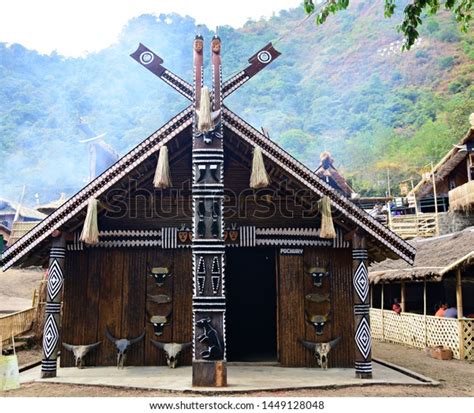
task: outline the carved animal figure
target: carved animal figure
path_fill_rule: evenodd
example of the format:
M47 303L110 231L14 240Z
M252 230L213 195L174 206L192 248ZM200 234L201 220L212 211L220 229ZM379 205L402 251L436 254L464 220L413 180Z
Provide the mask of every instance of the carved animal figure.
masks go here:
M149 322L153 325L154 333L157 336L161 336L163 333L164 327L169 324L170 324L172 315L172 310L167 316L153 315L152 315L147 311L149 318Z
M325 315L313 315L306 311L306 321L311 324L312 324L315 329L316 335L322 335L324 327L325 323L329 320L330 311Z
M129 339L124 338L118 339L113 336L109 330L107 326L105 332L107 338L116 346L117 354L117 368L123 369L126 359L127 352L130 346L140 341L144 338L146 331L144 330L141 335L135 338Z
M317 287L321 287L323 282L323 277L329 276L331 274L323 267L310 267L307 271L307 273L311 276L313 281L313 285Z
M323 294L313 293L311 294L307 294L305 297L308 301L318 303L326 302L330 301L329 294Z
M176 368L178 362L178 358L181 352L192 346L192 342L184 343L163 343L153 340L151 340L154 346L161 350L165 352L167 363L170 368Z
M147 263L148 275L154 278L157 285L158 286L162 286L164 283L167 277L169 277L172 275L166 267L150 267Z
M330 342L322 343L317 343L306 341L301 339L299 340L304 347L314 352L317 362L318 366L327 371L328 365L328 355L331 350L338 344L342 337L338 337Z
M204 360L212 360L221 359L223 356L223 348L222 341L219 334L215 328L211 325L212 319L209 317L196 321L196 327L204 329L203 334L197 337L198 341L208 346L208 349L201 352L201 355Z
M75 366L80 369L84 368L83 362L86 355L92 350L98 347L101 343L102 342L97 342L97 343L86 345L73 345L66 343L62 343L65 349L66 349L72 352L74 356L75 360Z

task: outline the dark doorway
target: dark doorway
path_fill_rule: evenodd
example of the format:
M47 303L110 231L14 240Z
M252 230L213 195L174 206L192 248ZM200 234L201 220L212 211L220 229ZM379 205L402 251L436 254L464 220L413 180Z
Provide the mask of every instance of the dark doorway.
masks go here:
M226 250L226 284L227 308L226 313L227 357L228 361L277 361L277 347L276 316L277 310L275 250L271 248L236 248Z

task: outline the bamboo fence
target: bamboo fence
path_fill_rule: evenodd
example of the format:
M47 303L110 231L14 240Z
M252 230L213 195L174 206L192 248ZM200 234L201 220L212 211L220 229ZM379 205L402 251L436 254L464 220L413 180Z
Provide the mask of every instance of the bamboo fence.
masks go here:
M459 319L428 316L410 313L404 313L398 314L390 310L386 310L371 308L370 313L370 317L372 336L374 340L386 341L403 344L418 348L432 347L441 345L452 350L454 358L465 360L474 360L474 319L469 319L465 318Z

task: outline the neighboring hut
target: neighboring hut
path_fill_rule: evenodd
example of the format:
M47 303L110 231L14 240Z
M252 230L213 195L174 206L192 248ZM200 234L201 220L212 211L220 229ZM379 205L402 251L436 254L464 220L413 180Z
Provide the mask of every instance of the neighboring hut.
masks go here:
M60 198L47 203L46 204L38 205L35 209L43 214L48 215L49 215L61 206L67 199L65 193L61 193Z
M193 103L67 201L2 255L3 268L24 264L49 265L48 294L44 340L43 377L55 376L59 340L72 344L102 343L87 360L88 365L104 366L116 364L116 352L106 333L106 328L116 337L138 337L145 331L146 339L133 345L128 354L128 364L138 366L167 364L164 355L153 346L150 339L178 343L193 342L192 354L183 354L181 364L193 364L193 385L222 386L226 384L226 361L277 361L284 367L307 367L316 365L315 356L301 344L300 340L322 343L342 337L329 356L330 367L354 367L357 378L372 377L367 263L389 257L414 262L415 249L363 211L347 198L222 104L223 100L280 55L270 43L249 59L249 66L221 84L220 39L214 37L212 45L213 93L202 87L203 63L202 38L197 37L194 45L195 81L193 86L161 66L164 60L142 45L131 56ZM74 365L70 352L62 352L61 365L65 367ZM333 228L333 234L322 236L321 227ZM64 284L64 302L60 321L61 293Z
M8 242L8 241L10 237L11 230L7 227L4 225L0 224L0 252L3 252L4 248Z
M474 359L474 318L474 290L474 226L460 232L427 239L417 239L409 242L418 250L413 267L393 260L388 260L372 265L369 269L369 279L372 285L372 302L371 317L374 337L421 347L428 345L443 345L452 349L456 358ZM440 305L447 302L457 306L458 319L441 318L433 316ZM401 301L402 318L396 316L390 309L395 298Z
M472 210L474 206L474 119L474 114L470 117L471 127L464 137L443 157L439 163L434 166L432 172L426 174L423 178L414 188L410 193L415 195L418 206L420 212L434 212L434 195L436 194L439 213L448 210L455 212Z
M325 151L320 154L320 164L316 170L315 169L315 174L325 181L329 185L340 192L347 197L350 198L354 197L356 193L345 179L334 166L334 160L329 151Z
M16 202L3 199L0 198L0 224L6 227L11 230L12 226L14 220L22 222L38 222L45 218L45 215L34 209L27 207Z

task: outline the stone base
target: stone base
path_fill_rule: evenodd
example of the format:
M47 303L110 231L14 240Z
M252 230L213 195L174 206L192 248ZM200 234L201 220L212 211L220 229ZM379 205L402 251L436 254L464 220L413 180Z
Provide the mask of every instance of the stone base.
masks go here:
M364 372L356 372L356 378L363 379L372 379L372 373Z
M193 387L227 387L227 369L225 361L212 361L194 360L192 366L192 383Z
M52 378L57 377L57 371L55 370L53 371L41 371L41 378Z

